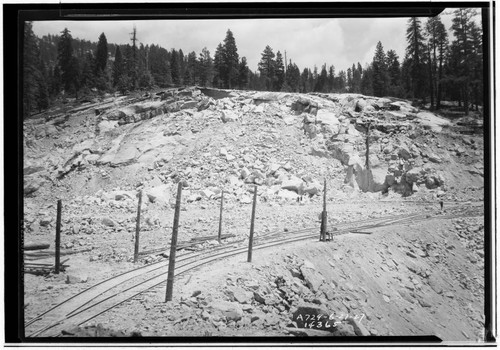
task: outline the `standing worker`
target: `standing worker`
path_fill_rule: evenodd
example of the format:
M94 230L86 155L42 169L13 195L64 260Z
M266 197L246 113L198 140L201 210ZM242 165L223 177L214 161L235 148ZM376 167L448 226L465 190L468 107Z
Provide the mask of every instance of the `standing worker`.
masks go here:
M439 201L441 211L443 211L444 206L444 202L443 193L439 193L438 192L437 197Z

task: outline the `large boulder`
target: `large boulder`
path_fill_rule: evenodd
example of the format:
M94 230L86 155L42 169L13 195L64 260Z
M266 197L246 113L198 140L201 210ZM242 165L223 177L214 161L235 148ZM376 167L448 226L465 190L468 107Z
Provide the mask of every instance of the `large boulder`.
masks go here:
M222 99L235 96L233 95L235 94L229 91L211 88L203 88L199 90L202 94L216 100Z
M422 183L424 178L425 173L426 173L424 169L418 167L416 168L411 169L405 173L405 181L411 184L414 183Z
M443 127L449 126L451 123L447 120L443 118L439 117L434 114L430 112L418 112L417 117L420 122L424 127L425 128L437 133L441 132Z
M191 101L187 101L182 104L180 108L183 109L185 109L196 108L198 104L198 101L192 100Z
M91 150L94 144L94 139L90 139L74 145L72 149L73 152L76 153L80 153L86 150Z
M427 175L425 179L425 183L426 187L430 189L434 189L443 185L444 185L445 181L444 176L443 178L442 174L433 174L431 175Z
M304 187L304 183L301 179L297 177L292 175L293 176L290 176L282 182L281 188L287 190L293 191L299 193L297 194L302 194Z
M118 201L130 199L134 199L136 197L136 193L132 191L117 190L110 192L107 196L111 199Z
M130 143L126 143L118 149L116 153L110 162L110 165L115 166L127 165L133 163L140 154L136 146Z
M294 192L286 190L279 190L276 196L279 198L277 199L290 200L295 200L298 198L298 194Z
M230 110L222 110L221 113L221 120L225 123L230 122L234 122L238 120L239 120L239 115L234 112Z
M410 150L405 146L404 145L399 147L398 154L399 157L405 160L408 160L411 156Z
M46 182L42 177L31 175L33 176L25 176L24 179L24 195L28 195L32 194L40 189Z
M372 181L369 191L373 192L377 192L382 191L388 187L387 181L386 181L388 174L387 168L377 167L378 168L373 168L371 169Z
M316 121L317 123L321 123L323 126L323 130L332 134L338 134L340 131L340 122L335 113L324 109L320 109L317 113L316 117Z
M273 175L280 169L280 165L276 163L270 163L268 167L268 173L269 175Z
M317 103L308 98L300 96L296 101L292 103L291 108L291 109L295 111L299 114L303 112L308 113L314 114L318 107Z
M242 308L239 304L235 302L221 301L215 301L210 304L210 308L213 309L214 313L218 313L225 317L228 320L239 321L244 316Z
M155 187L144 189L144 193L148 199L151 203L158 203L164 205L168 205L170 198L170 194L168 185L161 185Z
M118 122L114 120L104 120L100 122L99 122L97 126L97 131L101 133L104 133L109 131L112 130L118 126Z
M128 116L126 115L133 115L133 111L129 109L125 110L113 110L108 113L107 114L106 116L108 120L113 120L113 121L117 120L124 119Z
M317 181L313 180L311 181L306 183L303 190L304 192L312 196L313 195L315 195L319 193L321 189L321 184Z
M324 281L324 277L317 271L313 268L310 268L305 265L304 265L302 266L301 266L300 270L303 276L307 286L315 293L319 291L320 286L322 285Z
M236 286L232 286L228 288L227 294L233 299L237 302L241 304L250 304L254 295L253 293L246 290L241 287Z
M40 172L45 170L45 169L42 165L38 164L31 163L29 162L25 162L23 170L23 173L25 176Z
M354 109L356 113L357 112L361 112L365 109L367 105L367 101L363 99L360 99L356 100Z
M318 126L312 123L305 123L303 126L304 131L307 136L311 138L315 138L319 131L319 130Z
M257 104L277 101L285 96L286 96L286 94L277 92L258 92L253 96L253 100L255 104Z
M352 157L357 157L357 153L354 148L355 139L353 136L351 139L350 135L344 135L344 142L334 142L327 144L327 149L329 150L332 157L340 161L344 165L348 165Z

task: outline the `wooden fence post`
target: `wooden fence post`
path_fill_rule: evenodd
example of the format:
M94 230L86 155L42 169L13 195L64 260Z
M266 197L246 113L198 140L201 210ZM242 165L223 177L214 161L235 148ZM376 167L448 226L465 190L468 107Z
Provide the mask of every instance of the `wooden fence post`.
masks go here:
M327 190L326 183L326 177L324 180L324 184L323 203L323 209L321 217L321 224L320 241L324 241L326 240L327 222L326 200L326 194Z
M135 242L134 255L134 263L136 263L138 259L139 250L140 232L140 223L141 215L142 195L142 190L140 190L139 194L138 207L137 211L136 228Z
M257 194L257 186L255 186L254 191L253 203L252 208L251 224L250 231L249 244L248 253L248 257L247 261L251 263L252 257L253 240L254 230L255 212L256 208Z
M57 203L57 209L56 228L55 249L55 273L59 275L60 269L60 235L61 223L61 219L62 201L59 199Z
M219 226L218 233L218 240L219 244L221 244L222 226L223 209L224 195L224 190L222 190L220 208Z
M171 245L169 260L168 273L167 279L166 294L165 302L172 300L173 292L174 275L175 267L175 260L177 245L178 228L180 212L181 201L182 185L182 181L178 182L178 187L176 200L174 218Z

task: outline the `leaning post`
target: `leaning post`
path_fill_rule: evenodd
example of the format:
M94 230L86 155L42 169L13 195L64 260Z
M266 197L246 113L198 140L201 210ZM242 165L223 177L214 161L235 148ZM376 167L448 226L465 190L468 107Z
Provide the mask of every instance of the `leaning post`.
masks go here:
M224 197L224 191L223 189L221 195L220 212L219 223L218 236L218 240L219 244L221 244L222 226L223 207Z
M252 257L253 240L254 232L254 227L255 215L257 196L257 186L255 186L254 191L253 203L252 208L251 224L250 229L249 244L247 261L251 263Z
M178 227L179 221L181 200L182 186L182 181L180 181L178 185L177 195L176 200L174 218L171 245L169 260L168 272L167 279L166 293L165 302L171 301L173 293L174 274L175 268L175 260L177 245Z
M55 273L59 275L60 269L60 235L61 223L61 219L62 201L59 199L57 203L57 210L56 227L55 248Z
M326 178L324 180L323 203L323 209L321 219L321 226L320 241L325 241L326 239L327 223L327 219L326 200L326 195L327 191Z

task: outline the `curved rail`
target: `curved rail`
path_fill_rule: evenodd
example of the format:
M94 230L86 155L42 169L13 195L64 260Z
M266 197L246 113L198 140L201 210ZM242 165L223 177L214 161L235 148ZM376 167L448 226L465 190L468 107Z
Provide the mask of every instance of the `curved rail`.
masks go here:
M70 324L75 325L80 325L104 313L145 292L166 282L166 261L160 261L131 270L110 278L91 287L56 305L29 322L26 326L33 324L54 311L58 311L57 315L52 315L52 319L56 316L60 317L47 326L33 332L28 336L37 337L44 333L51 333L47 336L56 336ZM177 266L175 274L177 276L213 261L247 252L247 247L230 249L230 247L225 246L202 252L179 255L180 260L186 263ZM431 212L422 212L424 213L395 215L376 219L370 219L336 224L335 235L345 234L354 229L359 230L368 229L396 224L402 221L417 221L429 218ZM317 235L317 226L299 230L286 232L278 231L270 232L258 237L253 249L262 249L281 244L290 243L311 238L311 232ZM468 207L459 214L438 215L434 218L447 218L462 217L475 208ZM64 312L63 305L84 295L83 300L79 300L78 305L66 305L66 312ZM113 289L119 290L112 293ZM284 235L288 237L281 238Z

